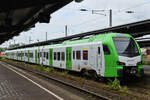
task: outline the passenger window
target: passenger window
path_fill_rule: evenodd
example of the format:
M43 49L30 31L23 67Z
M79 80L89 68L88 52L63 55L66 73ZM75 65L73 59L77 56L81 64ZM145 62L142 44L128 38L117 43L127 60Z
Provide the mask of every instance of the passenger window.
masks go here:
M75 59L75 51L73 51L73 59Z
M100 54L100 47L98 47L98 54Z
M26 58L27 57L27 53L25 53ZM15 55L16 55L16 54L15 53Z
M40 52L40 57L42 57L42 52Z
M33 57L33 53L32 52L30 56L31 56L32 59Z
M46 56L46 52L44 52L44 59Z
M83 52L83 60L88 60L88 52L89 51L85 50Z
M104 54L109 55L110 53L110 51L107 45L103 45Z
M56 52L54 52L54 60L56 60Z
M63 52L61 52L61 60L64 61L65 59L65 53Z
M40 58L39 52L38 54L38 58Z
M46 59L48 59L48 51L46 54Z
M81 51L76 51L76 59L80 60L81 58Z
M60 61L60 52L57 52L57 60Z

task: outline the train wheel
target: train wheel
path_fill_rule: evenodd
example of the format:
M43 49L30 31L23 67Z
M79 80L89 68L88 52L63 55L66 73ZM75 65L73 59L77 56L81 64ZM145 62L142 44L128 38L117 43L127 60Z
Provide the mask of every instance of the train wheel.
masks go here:
M98 81L99 79L99 78L95 70L89 70L88 73L91 78L92 79Z
M88 75L88 71L86 69L82 69L81 72L82 77L86 77L86 79Z

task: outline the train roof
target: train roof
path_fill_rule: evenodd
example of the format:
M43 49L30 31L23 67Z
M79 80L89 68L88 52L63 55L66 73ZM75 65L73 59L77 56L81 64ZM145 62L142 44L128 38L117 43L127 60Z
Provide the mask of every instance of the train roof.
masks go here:
M109 41L109 39L111 39L113 37L118 37L116 36L121 37L133 37L129 34L117 33L106 33L106 34L92 35L94 36L87 37L77 40L69 40L64 42L60 44L46 45L45 46L33 47L26 48L11 50L12 51L17 51L15 50L20 51L27 50L40 49L44 48L57 47L68 45L71 45L84 43L91 42L97 42L101 40L102 41Z

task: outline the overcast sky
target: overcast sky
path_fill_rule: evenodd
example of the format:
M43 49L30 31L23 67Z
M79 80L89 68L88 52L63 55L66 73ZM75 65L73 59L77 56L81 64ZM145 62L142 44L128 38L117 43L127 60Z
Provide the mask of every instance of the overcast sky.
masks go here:
M18 36L2 44L1 47L8 46L10 43L13 44L15 39L15 43L23 43L28 44L29 42L29 37L31 37L31 43L37 42L37 40L42 41L46 40L46 31L48 35L48 40L66 36L65 35L65 25L69 26L68 27L68 35L78 34L84 32L101 29L109 27L109 9L112 9L113 13L113 26L120 25L133 22L144 20L146 19L150 19L150 15L149 11L150 9L150 0L85 0L81 3L77 3L73 2L67 5L61 9L52 14L51 17L52 17L49 24L42 24L37 23L35 28L34 28L27 32L23 32ZM100 12L98 13L105 14L106 14L106 16L98 14L92 14L91 10L105 10L104 12ZM79 10L82 9L88 9L89 11L84 12ZM126 13L126 11L134 11L134 13L128 14L130 13Z

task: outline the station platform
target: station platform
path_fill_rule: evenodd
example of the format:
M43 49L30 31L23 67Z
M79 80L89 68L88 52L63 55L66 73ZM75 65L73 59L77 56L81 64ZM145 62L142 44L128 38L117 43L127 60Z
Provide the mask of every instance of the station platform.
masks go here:
M58 96L48 90L44 88L40 85L34 82L29 79L28 79L22 75L20 75L16 72L8 68L8 67L9 66L4 63L0 61L0 100L63 100L62 98L56 97Z

